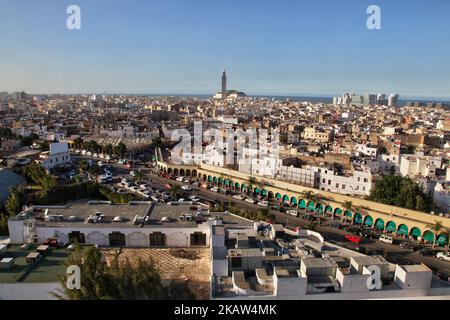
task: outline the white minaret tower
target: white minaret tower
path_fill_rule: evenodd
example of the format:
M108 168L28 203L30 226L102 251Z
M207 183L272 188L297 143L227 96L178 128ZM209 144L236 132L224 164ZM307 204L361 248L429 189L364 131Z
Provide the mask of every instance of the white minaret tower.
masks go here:
M227 80L226 73L224 69L222 76L222 99L226 99L227 95L227 83L226 85Z

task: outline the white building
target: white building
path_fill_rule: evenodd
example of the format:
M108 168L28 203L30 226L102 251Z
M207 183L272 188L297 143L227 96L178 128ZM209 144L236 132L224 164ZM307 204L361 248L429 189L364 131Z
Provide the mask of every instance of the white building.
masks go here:
M71 157L69 148L67 142L59 142L50 144L50 150L46 152L41 153L39 161L43 167L47 170L52 170L58 167L66 166L71 164Z
M412 178L417 176L430 177L436 177L436 169L441 167L442 163L442 158L438 157L418 155L404 155L401 157L400 168L400 172L402 176L408 176Z
M438 181L434 189L434 193L433 202L440 208L445 212L450 213L450 181Z

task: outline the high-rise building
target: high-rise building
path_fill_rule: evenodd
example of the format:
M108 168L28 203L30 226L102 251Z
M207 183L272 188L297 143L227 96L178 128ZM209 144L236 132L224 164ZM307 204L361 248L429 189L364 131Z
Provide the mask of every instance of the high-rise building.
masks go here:
M225 70L224 69L222 76L222 99L226 99L227 97L227 79Z
M397 107L398 105L398 101L399 95L397 94L391 94L389 97L388 102L388 106L391 107Z

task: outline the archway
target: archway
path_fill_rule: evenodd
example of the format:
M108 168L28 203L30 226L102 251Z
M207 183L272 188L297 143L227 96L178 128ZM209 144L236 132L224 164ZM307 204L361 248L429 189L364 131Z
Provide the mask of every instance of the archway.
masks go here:
M420 229L416 227L413 227L410 232L410 234L416 241L422 234Z
M397 235L407 236L409 234L409 230L407 226L404 224L400 224L397 230Z
M449 244L449 238L446 234L442 233L443 234L438 235L436 242L439 246L445 246Z
M263 197L267 197L268 193L267 194L267 190L263 189L261 191L261 196Z
M370 216L366 216L364 220L364 225L371 227L373 226L373 218L369 215Z
M216 184L218 183L218 178L217 177L213 177L213 183Z
M260 193L260 189L257 187L255 187L254 190L254 194L259 195Z
M283 202L288 203L289 203L290 198L289 197L288 195L284 195L283 198Z
M234 186L235 186L235 189L240 189L240 184L236 182Z
M241 186L241 191L244 192L245 192L245 191L247 188L245 184L243 182Z
M363 224L363 218L361 214L360 213L356 213L354 216L354 224L361 225Z
M297 200L295 196L291 197L291 204L292 206L296 206L297 204Z
M324 208L322 204L320 203L318 203L315 208L315 212L318 214L323 214L324 212Z
M337 216L343 215L342 214L342 209L338 208L337 207L334 211L334 215Z
M383 219L380 218L376 220L375 223L375 228L378 230L384 230L384 226L385 227Z
M279 200L282 198L281 194L280 193L276 193L276 199Z
M344 212L345 219L351 221L352 221L353 214L352 213L352 212L347 210L347 211Z
M203 174L203 180L206 181L207 179L207 178L206 174Z
M315 210L315 203L312 201L311 200L308 204L308 210L312 212Z
M268 194L268 199L273 199L274 197L274 193L271 191L269 191Z
M229 185L229 181L228 180L224 180L224 184L226 188L227 187L228 189Z
M422 238L423 240L430 243L433 243L435 237L433 232L429 230L427 230L423 233Z
M212 182L212 176L210 175L208 175L208 181L211 182Z
M177 176L178 176L179 171L177 168L173 170L174 175Z
M186 172L186 176L190 177L191 175L191 170L187 169Z
M386 226L386 230L388 233L392 233L396 232L396 224L392 221L388 221L390 222L387 222Z
M168 168L167 171L168 174L172 174L173 171L172 168Z
M303 199L301 199L299 203L299 207L303 209L306 209L306 201Z
M184 169L180 169L179 172L180 172L180 176L185 176L185 170Z
M333 214L333 210L331 206L327 206L326 205L325 210L326 215L331 215Z
M193 170L192 172L192 176L197 177L198 173L197 174L197 170Z

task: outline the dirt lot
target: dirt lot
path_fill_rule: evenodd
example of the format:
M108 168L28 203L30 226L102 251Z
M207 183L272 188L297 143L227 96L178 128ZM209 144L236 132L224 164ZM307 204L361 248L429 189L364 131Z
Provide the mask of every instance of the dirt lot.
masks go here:
M162 279L167 280L173 279L183 281L187 281L191 290L197 297L197 299L209 299L211 266L209 261L210 259L210 249L206 248L172 248L168 249L146 248L138 249L126 248L122 248L119 257L120 260L128 258L131 263L141 257L145 261L151 260L159 271ZM104 250L106 256L112 257L116 250Z

